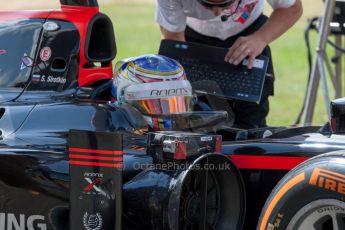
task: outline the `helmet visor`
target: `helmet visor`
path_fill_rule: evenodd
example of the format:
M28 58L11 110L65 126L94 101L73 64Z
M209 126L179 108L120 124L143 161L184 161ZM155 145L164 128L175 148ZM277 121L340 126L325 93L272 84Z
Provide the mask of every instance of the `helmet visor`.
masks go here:
M167 115L175 113L187 112L190 111L190 107L192 99L192 97L190 96L176 96L174 97L165 98L157 99L148 99L144 100L132 101L129 103L131 104L140 110L143 114L152 115Z
M190 111L190 109L192 98L192 89L189 81L185 80L181 80L177 81L173 81L159 82L140 84L128 86L125 90L124 95L125 101L141 111L143 114L152 115L166 115L174 113L186 112Z

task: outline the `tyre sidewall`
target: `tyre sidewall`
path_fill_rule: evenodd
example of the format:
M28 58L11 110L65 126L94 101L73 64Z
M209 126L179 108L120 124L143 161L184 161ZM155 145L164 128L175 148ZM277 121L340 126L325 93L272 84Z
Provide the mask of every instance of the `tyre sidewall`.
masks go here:
M341 201L345 200L345 157L327 156L324 157L318 157L303 164L288 173L279 183L273 191L266 203L262 212L258 226L258 230L285 230L295 214L308 204L314 201L324 199L332 199Z

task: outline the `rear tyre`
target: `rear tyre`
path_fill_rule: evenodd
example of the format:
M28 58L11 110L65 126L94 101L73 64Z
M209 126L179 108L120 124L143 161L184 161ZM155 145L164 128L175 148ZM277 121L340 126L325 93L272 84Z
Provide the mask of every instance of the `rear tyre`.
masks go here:
M345 229L345 151L340 152L332 152L315 157L305 162L289 172L283 178L274 189L265 204L260 217L257 229L260 230L340 230Z

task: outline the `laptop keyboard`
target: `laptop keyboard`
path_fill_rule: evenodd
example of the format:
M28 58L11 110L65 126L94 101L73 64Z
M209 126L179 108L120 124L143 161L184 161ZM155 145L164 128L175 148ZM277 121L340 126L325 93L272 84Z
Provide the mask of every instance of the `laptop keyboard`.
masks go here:
M228 69L224 72L224 67L214 68L216 64L209 65L199 60L192 58L182 57L179 61L184 68L186 73L187 79L192 83L194 91L198 93L212 94L218 96L226 98L235 99L258 102L262 89L263 79L259 72L254 70L250 70L245 66L235 66L228 64Z

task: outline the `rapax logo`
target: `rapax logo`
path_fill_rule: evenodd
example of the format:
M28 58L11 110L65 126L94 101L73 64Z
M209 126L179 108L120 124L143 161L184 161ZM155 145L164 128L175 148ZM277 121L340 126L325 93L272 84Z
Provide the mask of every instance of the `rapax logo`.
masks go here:
M0 213L0 229L3 230L46 230L47 228L45 221L45 217L41 215L31 215L27 216L23 214L2 213Z
M156 90L152 90L151 92L151 96L174 96L185 95L190 93L190 90L187 88L177 88L175 89L168 89Z

